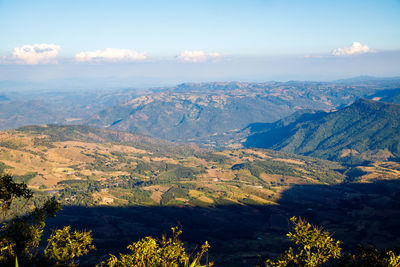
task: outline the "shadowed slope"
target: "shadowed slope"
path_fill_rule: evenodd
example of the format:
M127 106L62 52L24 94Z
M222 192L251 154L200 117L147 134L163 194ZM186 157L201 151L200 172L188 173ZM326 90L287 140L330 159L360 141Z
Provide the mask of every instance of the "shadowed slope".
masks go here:
M189 250L207 239L211 245L210 258L216 262L216 266L254 266L258 259L258 255L267 256L276 256L289 245L285 235L289 228L289 218L294 215L303 217L314 224L322 226L334 235L335 239L343 241L345 249L354 248L360 243L373 245L380 249L396 249L399 243L400 203L399 193L400 187L399 181L393 180L366 184L314 185L300 185L284 191L278 205L268 206L227 205L206 208L200 207L145 207L141 206L121 207L65 207L55 219L49 220L48 229L63 225L71 225L75 228L93 230L94 242L98 250L84 259L83 264L95 264L109 253L124 252L125 246L145 236L159 237L163 233L167 233L172 226L179 225L183 227L182 240L188 244Z

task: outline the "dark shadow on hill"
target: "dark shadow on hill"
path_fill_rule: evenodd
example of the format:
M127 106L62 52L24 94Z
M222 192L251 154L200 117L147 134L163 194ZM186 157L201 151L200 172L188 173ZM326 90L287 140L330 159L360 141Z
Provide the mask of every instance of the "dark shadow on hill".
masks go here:
M206 240L211 244L210 257L217 261L218 266L224 265L229 266L247 266L255 264L259 253L267 248L262 237L265 233L272 232L278 238L284 235L287 229L287 225L282 228L279 219L270 223L270 217L274 209L269 206L250 207L237 205L239 206L224 206L208 208L204 207L94 207L90 208L67 206L53 219L48 219L47 229L69 225L77 229L89 229L93 230L94 242L97 250L88 257L83 259L83 263L97 263L109 253L126 252L125 248L129 244L146 236L160 237L164 233L169 234L172 226L180 225L183 229L182 240L187 243L190 252L196 244L200 246ZM271 243L271 239L266 241Z
M95 264L104 259L108 253L124 252L127 245L145 236L159 237L164 233L169 233L172 226L181 225L183 229L182 239L187 245L189 251L206 240L211 244L210 257L216 262L216 266L254 266L260 254L274 256L284 251L289 246L285 234L289 229L289 218L294 215L303 217L314 224L322 226L334 234L335 238L344 241L345 246L354 247L359 243L369 243L381 249L396 248L400 243L400 181L383 181L369 184L344 184L332 186L316 185L296 185L283 193L278 206L247 206L235 205L211 207L82 207L65 207L56 218L48 220L47 229L68 225L78 229L92 229L97 250L82 260L83 266Z
M400 180L388 180L371 183L345 183L333 186L323 185L297 185L286 191L282 195L279 201L280 208L291 215L300 216L305 218L315 225L319 225L333 233L335 238L343 241L345 249L355 248L357 244L372 245L382 250L393 249L397 251L400 249Z

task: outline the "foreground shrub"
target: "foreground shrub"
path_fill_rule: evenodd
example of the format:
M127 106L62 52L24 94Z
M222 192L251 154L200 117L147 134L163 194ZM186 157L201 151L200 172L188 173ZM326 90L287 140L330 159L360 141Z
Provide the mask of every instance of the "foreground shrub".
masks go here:
M289 232L287 235L291 241L295 244L295 248L291 247L282 255L276 260L267 259L264 266L318 266L326 262L331 259L336 259L340 258L341 254L340 242L333 239L330 233L314 226L300 218L293 217L290 219L293 224L293 232Z
M44 251L44 256L51 261L60 266L75 266L75 258L88 254L90 250L94 250L94 245L92 245L92 241L91 232L81 231L75 231L71 233L69 225L61 229L54 231L48 240L48 247Z
M313 226L306 221L300 218L292 217L291 221L293 225L293 232L288 232L287 237L293 242L295 246L290 248L276 260L268 259L262 264L257 266L263 265L267 267L277 266L281 267L288 266L300 266L315 267L323 265L353 267L361 266L376 267L400 267L400 256L391 251L386 252L381 252L373 247L364 247L360 246L356 254L348 253L342 253L341 245L341 241L337 241L333 239L330 233L318 227Z
M151 266L158 267L167 267L171 266L182 267L189 267L212 266L212 263L205 262L205 265L201 265L200 261L209 248L210 247L207 240L202 246L200 251L193 257L187 254L183 245L182 241L180 241L179 236L182 232L182 231L175 227L172 230L172 237L168 238L164 235L160 241L151 237L146 237L132 244L127 247L130 252L127 254L120 254L119 257L111 254L108 260L102 262L97 266L122 267L128 266L143 267Z

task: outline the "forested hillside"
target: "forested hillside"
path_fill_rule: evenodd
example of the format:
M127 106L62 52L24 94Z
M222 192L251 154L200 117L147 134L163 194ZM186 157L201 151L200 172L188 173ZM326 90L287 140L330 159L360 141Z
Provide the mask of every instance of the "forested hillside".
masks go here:
M332 112L317 112L298 114L272 124L259 124L253 126L254 132L247 139L244 146L268 148L327 159L344 161L351 164L365 160L400 158L400 105L364 99L360 99L348 107Z

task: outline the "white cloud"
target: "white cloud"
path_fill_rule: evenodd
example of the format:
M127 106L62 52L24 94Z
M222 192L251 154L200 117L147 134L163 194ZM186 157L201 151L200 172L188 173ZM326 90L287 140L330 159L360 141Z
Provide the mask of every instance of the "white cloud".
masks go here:
M29 64L52 63L56 63L55 59L58 55L60 48L60 46L53 44L34 44L32 45L24 45L19 47L15 47L12 54L14 58L12 58L15 63L24 64Z
M146 59L147 57L145 53L140 53L136 52L126 49L107 48L104 50L100 50L81 52L75 55L75 60L79 62L98 61L117 62L126 61L124 62L133 61L137 61Z
M371 49L366 45L364 45L359 42L353 42L353 44L349 47L339 48L335 49L332 51L332 55L337 56L342 56L358 54L373 52L375 52L375 51Z
M182 52L176 57L179 59L184 61L193 62L202 62L206 61L210 59L215 59L221 57L222 55L218 53L207 53L203 51L189 51L187 50Z

